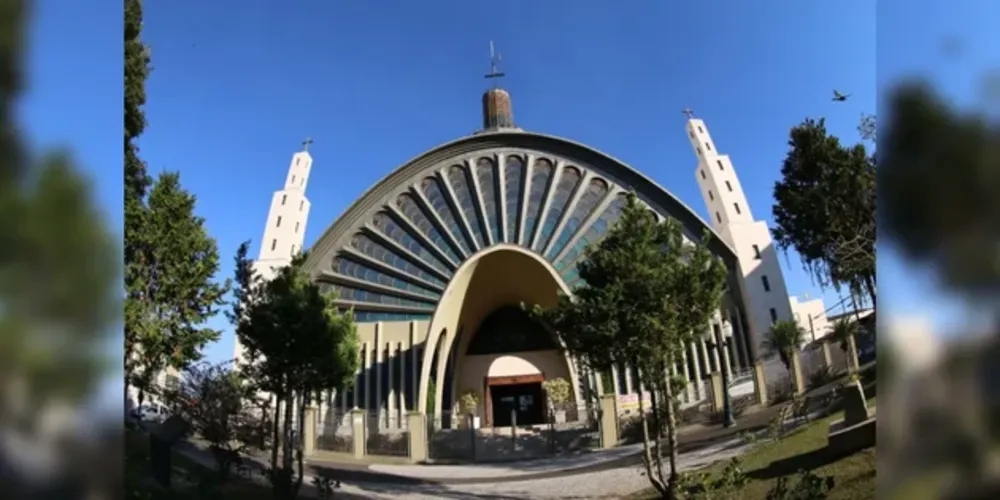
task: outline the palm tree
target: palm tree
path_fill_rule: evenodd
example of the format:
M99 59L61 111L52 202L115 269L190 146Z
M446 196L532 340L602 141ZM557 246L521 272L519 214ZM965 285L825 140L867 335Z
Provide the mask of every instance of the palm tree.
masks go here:
M832 326L829 335L832 341L838 342L841 349L845 354L845 362L848 373L851 371L851 353L848 352L850 348L850 338L856 338L860 330L858 322L845 317L836 320Z
M784 365L789 372L794 384L794 374L792 374L792 366L791 362L795 352L799 349L802 344L806 334L805 330L794 320L781 320L772 324L771 328L767 332L761 345L765 352L772 354L777 354Z

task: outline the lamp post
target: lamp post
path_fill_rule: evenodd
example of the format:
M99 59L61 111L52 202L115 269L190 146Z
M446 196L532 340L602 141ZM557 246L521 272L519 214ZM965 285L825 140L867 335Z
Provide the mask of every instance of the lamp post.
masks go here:
M723 427L730 427L736 424L733 414L731 397L729 390L729 368L726 361L727 357L724 351L733 334L733 328L729 321L724 319L721 325L720 332L716 333L715 328L710 328L706 334L706 342L713 345L717 350L719 360L723 390Z

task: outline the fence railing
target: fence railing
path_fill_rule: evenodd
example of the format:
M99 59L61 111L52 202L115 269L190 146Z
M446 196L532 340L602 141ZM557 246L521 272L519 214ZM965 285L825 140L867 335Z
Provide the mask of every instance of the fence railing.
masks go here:
M353 453L354 434L349 413L330 411L318 418L316 423L317 427L315 435L316 439L315 447L317 450L348 453Z
M371 412L366 415L364 429L366 455L398 456L405 457L410 455L409 442L409 431L406 427L406 420L393 415L388 416L383 412Z

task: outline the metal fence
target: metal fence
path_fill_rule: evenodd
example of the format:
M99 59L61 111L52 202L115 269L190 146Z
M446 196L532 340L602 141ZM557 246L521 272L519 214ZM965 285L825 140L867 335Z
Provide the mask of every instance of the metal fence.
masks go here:
M353 453L353 433L351 420L349 411L348 413L331 410L322 414L321 418L317 419L316 440L316 449L318 450L349 453Z
M366 414L364 429L365 443L365 455L398 456L405 457L410 455L409 440L409 432L406 419L401 419L395 415L388 415L384 412L370 412Z

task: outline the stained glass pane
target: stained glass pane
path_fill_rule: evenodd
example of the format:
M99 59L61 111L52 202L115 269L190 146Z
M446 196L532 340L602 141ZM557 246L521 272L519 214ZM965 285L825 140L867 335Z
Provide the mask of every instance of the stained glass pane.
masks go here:
M421 232L437 246L442 251L456 263L460 263L462 259L460 259L452 247L430 219L413 196L407 192L397 197L396 204L399 209L416 227Z
M558 345L547 330L518 306L507 306L493 312L483 320L479 329L472 338L466 351L466 355L475 355L548 350L558 349Z
M545 159L537 159L531 169L531 183L530 190L528 194L528 205L525 220L525 230L523 234L523 241L530 242L533 235L542 205L542 199L547 191L549 181L553 172L553 168L552 163Z
M443 286L444 284L441 280L434 276L427 273L408 260L382 245L374 241L366 235L357 234L352 241L352 246L360 252L374 259L385 263L401 271L429 282Z
M572 167L565 167L559 178L558 184L550 202L550 205L545 215L545 220L541 232L534 245L534 249L539 252L543 251L551 235L559 221L575 189L581 178L580 171Z
M586 248L592 244L598 242L621 216L624 207L626 202L626 194L620 194L608 207L597 220L590 226L585 234L575 243L571 249L555 266L558 271L565 276L565 272L574 268L573 265L578 259L582 257Z
M390 239L408 250L442 272L449 273L449 268L407 231L403 228L387 213L379 212L373 220L373 225Z
M443 221L449 231L458 242L464 252L468 254L471 253L466 239L458 221L445 197L444 189L437 178L433 177L429 177L424 179L421 186L424 194L437 214Z
M500 227L499 206L497 192L498 187L497 182L496 166L493 160L488 158L480 158L477 162L476 173L483 200L484 210L494 241L502 241Z
M505 198L506 210L507 236L506 241L510 243L517 243L517 238L518 221L520 214L522 196L521 189L524 183L524 160L518 156L511 155L506 158L505 165Z
M555 243L546 256L547 259L553 259L561 252L576 233L582 223L588 219L597 205L604 197L608 190L608 186L606 182L601 179L592 179L588 184L587 190L580 198Z
M436 299L440 299L440 293L390 275L366 265L346 258L338 257L333 261L333 270L342 275L359 279L376 284L387 286Z
M448 179L455 194L458 205L461 209L465 218L469 225L476 243L481 249L486 241L484 232L476 210L470 182L463 167L458 165L454 165L448 169Z

